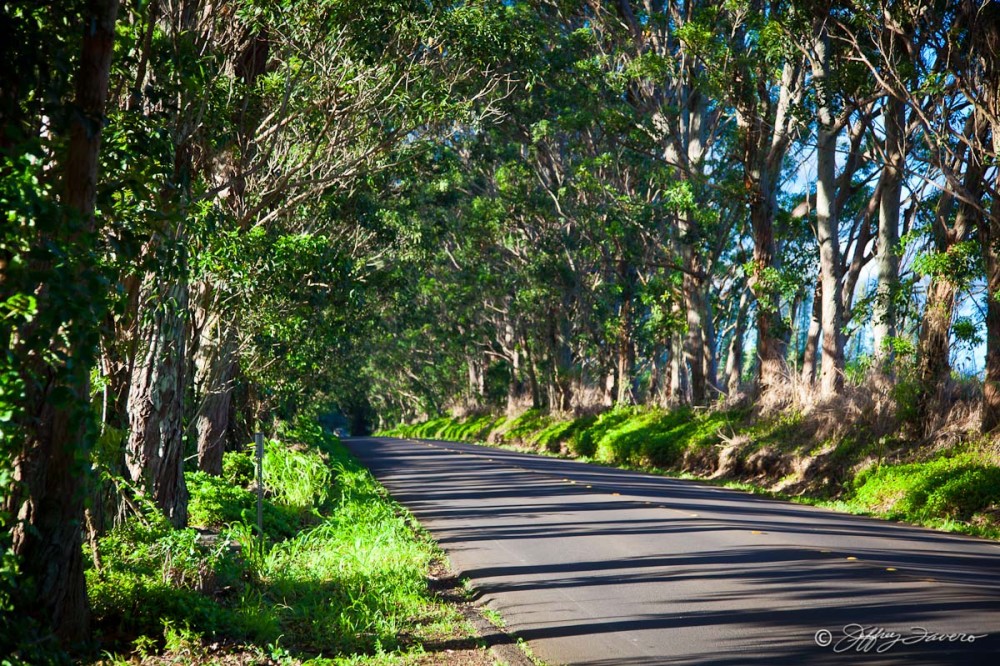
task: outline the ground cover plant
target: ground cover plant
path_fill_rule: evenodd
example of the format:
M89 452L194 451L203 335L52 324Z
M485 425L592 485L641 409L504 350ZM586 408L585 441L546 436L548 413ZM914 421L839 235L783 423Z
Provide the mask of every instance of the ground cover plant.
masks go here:
M263 538L256 533L256 499L252 458L245 452L226 452L222 478L189 471L190 527L176 530L156 509L142 510L98 539L90 551L87 579L106 662L138 663L164 653L172 658L195 655L189 663L209 663L228 654L244 654L263 663L279 657L285 663L400 663L420 657L425 639L462 630L454 610L436 601L426 584L430 564L441 555L408 514L392 501L369 473L355 462L336 438L313 427L299 426L288 430L282 439L267 442L263 475L265 493Z

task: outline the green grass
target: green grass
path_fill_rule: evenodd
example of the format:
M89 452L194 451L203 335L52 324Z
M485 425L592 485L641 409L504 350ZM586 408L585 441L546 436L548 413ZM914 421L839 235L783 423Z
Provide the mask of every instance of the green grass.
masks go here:
M850 485L847 502L895 519L917 522L936 520L972 521L976 515L1000 506L1000 469L975 453L964 453L953 456L937 458L922 462L892 465L872 466L860 472Z
M594 424L597 420L597 416L587 416L574 419L553 421L537 432L531 435L531 442L540 450L551 453L557 453L562 451L564 446L569 449L581 434Z
M498 628L503 628L506 626L506 622L501 614L496 610L484 607L480 609L482 615L492 625Z
M145 511L100 539L97 550L101 567L87 570L89 592L101 634L115 639L103 647L109 652L132 652L138 647L152 654L201 639L229 639L243 642L280 663L296 663L312 657L314 663L400 663L421 652L420 627L453 628L458 620L454 610L435 600L426 583L430 562L441 555L434 544L418 529L412 517L392 501L367 470L358 464L336 440L313 427L288 433L295 447L274 440L267 445L264 471L266 536L262 542L256 533L256 500L253 492L232 482L250 483L245 453L227 454L221 479L196 472L188 474L192 522L221 531L215 545L206 545L194 529L175 530L153 510Z
M553 422L553 418L540 409L529 410L514 418L505 419L493 427L489 435L490 439L502 443L527 443L534 434L544 429Z
M469 416L461 419L447 416L437 418L411 425L401 424L391 429L377 432L376 436L389 436L447 440L452 441L484 441L489 434L503 426L507 419L487 414Z
M620 465L631 465L678 469L685 451L709 447L721 442L720 431L733 427L741 418L742 412L697 412L683 408L670 411L629 408L609 412L601 416L590 430L585 430L594 443L594 457L601 462Z

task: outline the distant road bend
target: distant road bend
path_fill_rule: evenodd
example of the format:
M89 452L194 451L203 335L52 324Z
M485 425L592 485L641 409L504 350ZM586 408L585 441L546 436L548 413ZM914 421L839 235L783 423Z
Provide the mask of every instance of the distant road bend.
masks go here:
M1000 548L998 544L772 500L695 483L458 443L355 437L344 442L403 505L407 506L443 547L461 576L470 578L486 604L503 614L509 629L528 642L536 655L549 664L638 666L666 664L1000 664Z

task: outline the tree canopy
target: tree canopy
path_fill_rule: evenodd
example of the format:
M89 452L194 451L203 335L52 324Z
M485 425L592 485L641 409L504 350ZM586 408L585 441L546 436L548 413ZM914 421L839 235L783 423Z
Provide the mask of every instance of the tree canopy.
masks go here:
M0 609L10 622L33 622L72 642L88 631L80 546L83 529L104 530L116 513L90 497L129 494L152 501L177 526L187 522L186 458L210 475L222 473L222 454L280 418L334 413L360 432L456 410L592 412L617 405L704 406L726 400L781 410L803 394L828 401L873 374L896 382L916 432L934 433L954 400L953 375L975 378L980 431L991 434L1000 422L1000 170L1000 7L980 0L668 0L405 1L389 0L82 0L54 3L6 1L0 31L0 178L0 336L6 344L0 367L0 518L4 531ZM104 472L128 482L110 490Z

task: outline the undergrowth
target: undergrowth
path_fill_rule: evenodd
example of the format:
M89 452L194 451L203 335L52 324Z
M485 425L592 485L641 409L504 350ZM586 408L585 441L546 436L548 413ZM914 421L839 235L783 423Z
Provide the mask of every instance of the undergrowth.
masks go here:
M290 431L286 442L272 441L267 444L263 470L264 506L264 536L257 534L254 460L245 452L226 453L222 478L189 471L191 529L175 529L150 506L100 538L86 574L96 621L110 663L123 663L172 650L180 637L192 645L229 643L249 645L262 661L328 663L389 663L396 655L422 650L414 629L424 625L453 622L453 611L435 601L425 584L429 563L439 554L431 541L419 533L412 518L389 498L366 469L360 466L334 438L311 426Z

